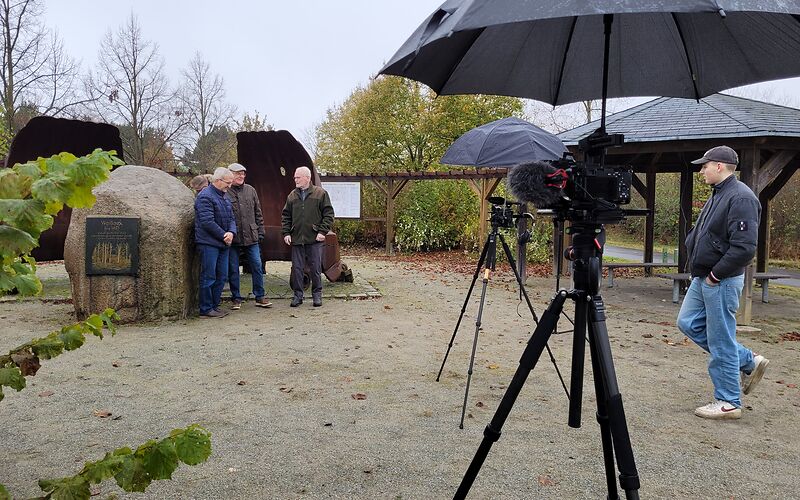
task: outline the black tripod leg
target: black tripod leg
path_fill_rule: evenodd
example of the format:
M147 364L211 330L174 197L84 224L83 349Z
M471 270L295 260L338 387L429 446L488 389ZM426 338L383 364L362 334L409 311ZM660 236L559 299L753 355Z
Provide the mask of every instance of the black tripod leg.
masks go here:
M588 307L585 294L581 294L575 301L575 311L573 347L569 399L568 425L573 428L580 428L581 424L581 416L583 384Z
M485 300L486 292L489 280L489 275L491 271L488 267L485 271L483 281L479 307L476 319L475 330L471 354L469 366L467 374L467 379L459 429L463 429L464 420L473 370L478 337L481 325L482 316Z
M622 401L617 382L606 324L604 304L600 296L594 296L589 306L589 339L598 409L597 417L600 425L609 494L610 499L618 498L614 473L614 456L616 456L619 473L619 482L628 500L638 500L640 483L636 467Z
M456 335L463 317L475 284L485 261L490 244L490 240L487 239L482 251L472 280L454 330L450 340L443 360L436 379L437 383L439 380L453 344Z
M505 239L501 233L500 238L505 254L513 271L521 293L524 297L528 307L536 323L538 323L538 319L528 295L520 274L517 269L515 260Z
M520 288L520 292L524 297L535 323L538 325L539 321L528 295L520 274L518 273L514 259L509 247L506 242L502 234L500 234L501 242L507 258L511 266L514 271L517 282ZM545 347L552 362L560 381L561 381L567 397L569 400L570 393L563 381L563 378L550 347L546 343Z
M506 391L492 420L484 430L484 437L454 497L456 499L462 499L466 497L491 447L500 437L502 428L529 374L535 366L556 326L560 314L567 296L567 292L563 291L557 294L551 302L548 308L543 314L522 355L519 366L514 375Z

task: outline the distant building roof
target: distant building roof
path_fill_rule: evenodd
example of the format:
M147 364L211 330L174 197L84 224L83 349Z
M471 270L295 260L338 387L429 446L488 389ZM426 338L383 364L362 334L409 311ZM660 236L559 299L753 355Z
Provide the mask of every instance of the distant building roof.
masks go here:
M627 143L701 139L771 136L800 137L800 109L787 107L724 94L715 94L702 99L698 102L692 99L662 97L606 117L606 129L608 133L623 133ZM600 121L596 120L558 135L566 145L573 145L599 127Z

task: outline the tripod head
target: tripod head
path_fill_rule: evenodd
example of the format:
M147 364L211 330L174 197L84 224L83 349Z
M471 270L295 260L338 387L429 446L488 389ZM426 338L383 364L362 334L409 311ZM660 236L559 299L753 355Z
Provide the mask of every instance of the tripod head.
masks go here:
M574 222L566 231L571 235L571 244L564 252L564 257L573 262L573 283L575 289L586 293L591 296L598 294L602 275L602 255L605 242L605 230L603 225L591 222Z

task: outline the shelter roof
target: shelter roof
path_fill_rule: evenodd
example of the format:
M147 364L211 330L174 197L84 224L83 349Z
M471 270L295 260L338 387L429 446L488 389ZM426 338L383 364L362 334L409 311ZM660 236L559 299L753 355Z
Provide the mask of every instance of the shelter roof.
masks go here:
M680 140L730 138L768 136L800 137L800 109L787 107L725 94L715 94L699 100L669 97L662 97L606 117L606 128L609 133L624 133L626 143L645 142L658 142ZM600 119L564 132L558 135L566 145L574 145L582 138L587 136L599 127Z

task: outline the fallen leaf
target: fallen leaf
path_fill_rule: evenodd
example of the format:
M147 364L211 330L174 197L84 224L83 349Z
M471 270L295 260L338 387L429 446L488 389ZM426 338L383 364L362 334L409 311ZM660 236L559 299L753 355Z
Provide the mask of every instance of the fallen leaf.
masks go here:
M112 413L106 410L93 410L93 415L100 418L107 418L113 415L112 414Z
M797 388L797 384L791 383L793 384L786 384L786 387L789 388Z
M356 400L365 400L367 397L367 395L363 393L353 393L355 394L351 394L351 397Z
M392 306L388 305L384 305L384 309L388 310L392 309Z
M487 366L488 369L498 369L500 365L492 363Z
M293 390L293 388L291 387L280 387L279 390L284 393L291 393Z
M647 333L642 335L643 338L653 338L653 335L649 333Z
M116 361L114 362L112 362L112 367L119 367L120 365L120 363Z
M553 486L557 483L548 476L546 475L542 475L538 477L538 482L540 486Z
M475 406L481 408L485 407L485 404L483 402L479 401L478 401Z
M237 382L237 386L238 385L242 386L247 384L248 383L244 380L241 380Z
M48 390L46 391L44 391L38 394L39 397L48 397L54 394L54 391Z

